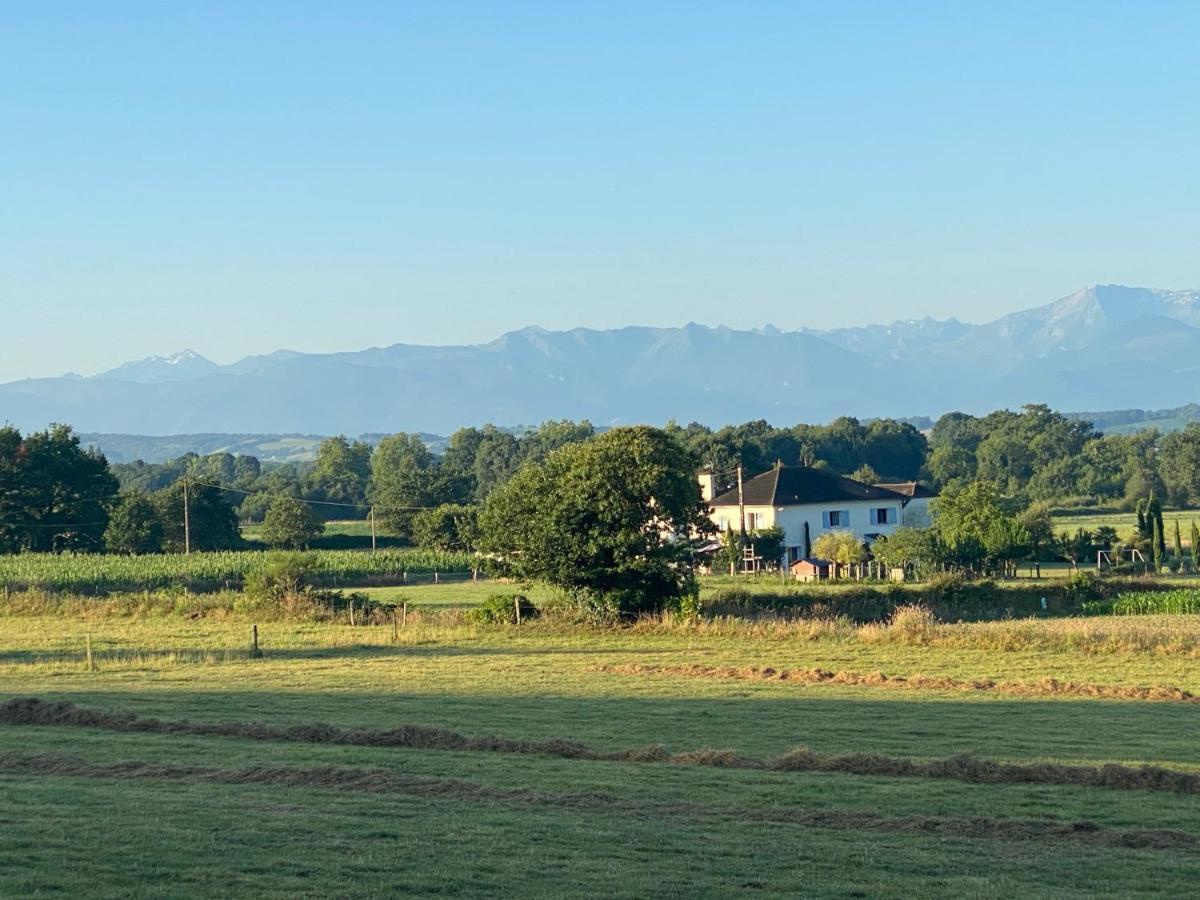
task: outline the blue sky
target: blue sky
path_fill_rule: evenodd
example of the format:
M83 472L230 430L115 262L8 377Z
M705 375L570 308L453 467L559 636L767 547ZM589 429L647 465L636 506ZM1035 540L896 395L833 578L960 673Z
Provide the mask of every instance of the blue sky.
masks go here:
M1198 3L255 3L113 3L11 4L0 21L0 297L5 335L0 380L73 371L92 373L132 358L190 347L220 362L281 347L317 351L385 344L477 342L529 323L555 327L699 323L825 327L929 315L977 321L1054 299L1089 283L1114 282L1176 288L1200 288L1200 60Z

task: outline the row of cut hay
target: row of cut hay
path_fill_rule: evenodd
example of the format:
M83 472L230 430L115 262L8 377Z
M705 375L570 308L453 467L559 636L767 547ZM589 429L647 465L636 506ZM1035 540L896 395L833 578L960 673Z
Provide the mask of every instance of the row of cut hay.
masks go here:
M835 671L819 668L797 669L751 666L716 666L701 664L665 665L621 664L594 666L590 671L622 675L655 676L789 682L802 684L863 686L870 687L946 691L970 691L993 692L1018 696L1060 696L1108 699L1182 702L1192 704L1200 703L1200 697L1188 690L1170 685L1135 686L1086 683L1047 678L1036 682L1004 682L986 678L962 680L946 676L908 675L891 675L878 671L871 672Z
M26 696L0 704L0 724L11 726L77 727L122 732L232 737L254 740L373 747L393 747L438 751L528 754L582 760L773 770L783 772L830 772L863 776L914 777L985 783L1020 783L1200 794L1200 774L1152 766L1082 766L1045 763L1008 763L962 754L941 759L919 760L873 754L822 755L802 746L770 760L747 757L733 751L708 748L674 753L659 745L605 752L571 739L520 740L491 735L469 736L449 729L422 725L401 725L385 730L340 727L322 723L276 727L258 722L201 723L145 717L135 713L87 709L65 701L52 702Z

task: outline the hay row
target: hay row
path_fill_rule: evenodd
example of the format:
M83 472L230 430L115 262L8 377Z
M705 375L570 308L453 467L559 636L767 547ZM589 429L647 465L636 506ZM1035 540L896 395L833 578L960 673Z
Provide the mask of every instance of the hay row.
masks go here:
M1084 683L1047 678L1037 682L998 682L991 679L960 680L942 676L908 675L888 675L879 671L864 673L819 669L778 669L771 667L729 667L702 665L659 665L624 664L593 666L588 671L622 675L687 677L863 686L906 689L956 691L988 691L1017 696L1060 696L1169 702L1200 703L1200 696L1181 688L1161 685L1145 686L1127 686Z
M1005 763L962 754L940 759L922 760L861 753L839 755L819 754L801 746L771 760L745 756L732 750L707 748L673 753L659 744L614 751L601 751L580 742L562 739L532 741L490 736L468 736L449 729L409 725L384 730L348 729L326 724L279 727L257 722L195 723L184 720L162 720L129 713L87 709L65 701L45 701L38 698L15 698L0 705L0 725L74 727L121 732L215 736L254 740L445 751L540 755L569 759L629 763L650 763L791 772L825 772L861 776L926 778L992 784L1032 784L1200 794L1200 775L1156 766L1079 766L1044 763Z
M592 811L624 816L706 819L841 830L902 832L958 838L1015 841L1071 840L1115 848L1191 851L1200 841L1186 832L1164 829L1110 829L1088 821L1065 822L1043 819L1007 819L979 816L890 816L877 813L835 809L813 810L795 806L756 808L651 801L621 798L608 792L550 793L528 788L499 788L460 780L408 775L376 767L364 768L332 766L307 767L259 766L229 769L203 766L126 761L100 764L58 754L25 754L0 752L0 774L27 777L64 777L113 780L189 781L233 785L260 785L398 795L452 801L503 803L508 805Z

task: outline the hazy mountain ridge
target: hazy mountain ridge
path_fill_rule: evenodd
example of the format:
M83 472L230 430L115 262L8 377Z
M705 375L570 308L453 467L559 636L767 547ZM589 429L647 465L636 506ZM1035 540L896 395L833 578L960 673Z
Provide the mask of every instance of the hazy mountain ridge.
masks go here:
M132 362L97 376L31 379L0 385L0 418L27 429L65 420L88 432L164 433L328 434L411 430L447 433L464 424L536 422L551 418L589 418L601 424L637 421L695 420L716 424L762 417L776 422L823 421L842 414L870 416L935 415L953 408L976 412L1040 401L1064 410L1183 405L1197 399L1193 381L1200 359L1200 293L1102 285L980 325L927 318L828 330L686 326L551 331L533 326L508 333L486 344L463 346L393 345L349 352L309 354L283 350L220 366L191 351Z

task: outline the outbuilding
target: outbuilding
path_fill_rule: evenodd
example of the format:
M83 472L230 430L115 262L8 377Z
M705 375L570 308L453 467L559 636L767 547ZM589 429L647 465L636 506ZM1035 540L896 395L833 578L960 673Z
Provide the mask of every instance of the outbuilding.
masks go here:
M791 573L795 580L807 582L826 580L830 578L833 571L833 564L827 560L809 557L797 559L791 566Z

